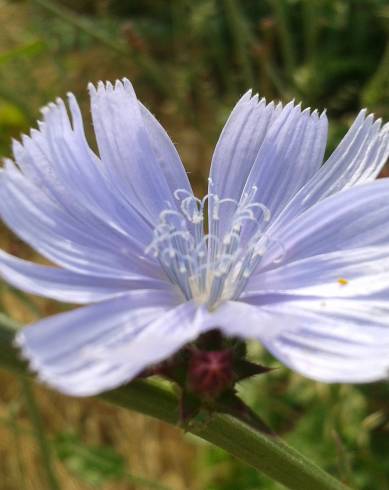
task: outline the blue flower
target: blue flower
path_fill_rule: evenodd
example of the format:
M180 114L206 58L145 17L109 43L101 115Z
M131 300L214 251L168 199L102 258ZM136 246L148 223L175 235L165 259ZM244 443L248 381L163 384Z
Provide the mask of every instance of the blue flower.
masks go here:
M95 394L127 382L149 366L167 358L206 331L217 328L227 336L257 339L278 359L291 368L311 378L328 382L367 382L385 378L389 367L389 179L374 181L388 157L388 127L362 111L330 158L322 166L327 137L327 118L293 103L274 105L247 92L236 105L220 137L213 156L207 196L202 199L195 197L174 145L149 111L138 101L129 80L89 87L98 156L86 142L80 110L73 95L68 95L68 110L61 98L44 108L40 128L13 145L14 161L7 160L0 174L0 208L2 219L23 240L58 267L37 265L0 251L0 273L10 284L27 292L66 302L93 304L45 319L23 329L16 340L41 379L64 393L81 396Z

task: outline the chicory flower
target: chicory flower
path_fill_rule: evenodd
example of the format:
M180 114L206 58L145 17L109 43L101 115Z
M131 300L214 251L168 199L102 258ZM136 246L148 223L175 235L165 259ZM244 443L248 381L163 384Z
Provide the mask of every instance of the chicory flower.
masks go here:
M202 199L195 197L176 149L159 123L137 99L129 80L89 86L93 124L98 148L98 155L90 148L85 137L80 110L72 93L68 97L68 106L60 99L44 108L39 128L13 145L14 161L7 160L0 174L0 215L12 231L57 267L34 264L0 251L0 275L8 282L24 291L66 302L91 305L44 319L21 330L16 341L42 380L64 393L81 396L96 394L129 381L146 368L165 359L207 331L218 329L226 336L257 339L282 363L310 378L328 382L369 382L387 377L389 363L389 179L375 180L388 156L388 128L362 110L337 148L323 165L327 134L327 116L293 104L269 104L248 92L238 101L217 143L210 170L208 194Z

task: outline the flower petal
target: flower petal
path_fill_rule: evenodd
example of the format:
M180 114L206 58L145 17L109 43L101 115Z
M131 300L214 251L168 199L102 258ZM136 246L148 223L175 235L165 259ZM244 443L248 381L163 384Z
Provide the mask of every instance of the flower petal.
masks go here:
M187 191L187 193L192 194L191 186L187 174L175 147L165 130L157 120L145 106L139 102L140 109L142 114L143 122L155 155L159 167L164 174L168 185L172 194L178 189Z
M249 90L237 103L223 129L215 149L211 164L209 192L217 194L221 198L229 198L239 200L247 178L270 125L277 116L281 109L281 105L275 107L274 103L266 104L265 99L258 100L258 96L252 96Z
M381 301L363 301L351 299L294 298L268 295L255 298L251 298L245 302L230 301L223 304L213 313L201 308L201 319L202 331L218 328L226 335L258 340L277 358L287 366L312 379L329 382L367 382L383 379L388 376L389 362L389 306ZM389 292L387 287L385 294Z
M251 94L249 91L238 103L224 128L214 153L211 169L209 191L211 196L209 200L209 222L219 213L214 213L214 201L211 194L215 194L221 199L232 199L238 201L245 199L245 195L252 195L254 189L254 200L267 207L273 219L299 190L319 169L323 159L327 137L327 119L324 112L320 117L316 110L311 114L308 109L302 112L300 106L295 106L292 101L283 108L279 105L275 107L273 103L266 105L263 98L259 103L256 97L250 98ZM223 205L223 222L218 225L219 233L222 236L229 227L231 218L237 206Z
M276 323L272 315L258 307L242 301L228 301L221 304L217 309L210 311L204 307L200 307L197 314L197 320L201 326L201 332L217 329L221 330L226 336L235 337L239 337L244 339L253 338L270 339L276 336L282 330L284 325ZM242 326L242 319L244 319L244 326Z
M167 289L172 287L169 283L155 279L141 276L137 279L129 280L117 278L105 278L78 274L68 270L40 265L17 258L0 250L0 276L15 287L26 292L70 303L88 303L101 301L133 289Z
M369 296L389 286L389 247L366 248L336 251L301 259L291 263L254 275L249 281L241 298L248 298L271 293L278 294L331 297Z
M339 145L322 167L291 201L279 217L277 226L282 226L291 219L300 214L316 203L342 190L374 180L388 159L389 153L389 123L381 128L382 120L374 120L372 115L366 116L366 110L360 112L354 123Z
M277 324L283 323L284 327L274 338L263 338L260 331L257 338L284 364L310 378L326 382L360 383L378 381L388 377L389 369L389 308L387 302L370 300L350 299L325 299L315 298L275 303L269 306L261 306L261 310L272 316ZM388 287L385 293L386 298L389 292Z
M389 229L387 225L389 214L389 179L380 179L380 180L355 187L329 197L310 208L306 212L280 227L270 227L268 233L270 245L257 272L269 268L274 268L300 259L334 251L376 246L389 246Z
M147 367L168 357L183 345L197 337L199 330L195 317L196 307L192 302L184 303L178 306L179 298L172 292L156 290L140 291L131 292L123 296L43 320L22 330L17 337L17 342L20 346L25 357L30 360L32 368L36 370L40 378L51 386L66 394L81 396L89 396L115 387L129 381Z
M0 210L2 218L12 230L44 256L62 266L76 272L113 277L125 277L129 278L133 275L160 275L160 271L156 263L143 256L143 250L140 245L114 230L103 233L104 228L100 229L92 225L88 226L84 223L80 223L24 177L11 163L7 162L5 169L0 172Z
M98 145L101 158L114 185L125 199L153 224L157 221L160 213L168 207L175 207L177 203L171 191L178 181L191 192L183 167L176 154L172 160L172 151L171 144L167 143L165 135L140 105L130 82L124 78L123 82L117 81L114 88L109 82L106 86L100 82L96 90L91 83L89 87L91 97L92 117ZM156 152L155 148L156 142L151 143L150 136L155 136L158 131L158 140L163 142Z
M310 113L309 109L301 111L300 106L293 106L290 102L282 111L270 127L263 142L247 179L243 193L249 193L253 188L257 188L256 199L266 206L270 211L272 219L284 208L287 203L317 172L322 164L327 138L328 121L324 112L320 117L317 111Z
M69 105L72 116L72 126L69 120L65 105L61 99L57 99L57 104L52 103L43 109L44 121L39 123L39 130L31 130L31 137L23 136L23 144L14 141L13 148L15 160L25 176L29 180L68 214L69 218L81 223L85 227L93 227L95 236L99 232L103 234L119 233L134 241L134 235L141 246L145 247L149 243L152 230L133 208L120 198L119 194L110 188L110 184L104 173L103 165L89 147L85 137L81 113L74 96L69 94Z

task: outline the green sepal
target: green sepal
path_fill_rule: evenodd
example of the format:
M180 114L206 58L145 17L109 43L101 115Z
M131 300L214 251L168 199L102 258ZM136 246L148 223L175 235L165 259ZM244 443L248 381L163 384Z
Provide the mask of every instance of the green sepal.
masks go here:
M186 431L190 430L191 423L199 413L202 407L202 403L201 400L190 393L186 390L182 390L179 400L179 425Z
M269 368L259 364L254 363L250 361L243 359L237 359L234 364L234 373L236 382L258 375L265 374L273 370L273 368Z

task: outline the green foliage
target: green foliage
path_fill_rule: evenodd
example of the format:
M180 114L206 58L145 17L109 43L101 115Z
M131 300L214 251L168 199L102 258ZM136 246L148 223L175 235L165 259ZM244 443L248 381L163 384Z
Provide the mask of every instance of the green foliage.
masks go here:
M113 448L105 445L97 445L93 446L84 444L79 436L71 432L58 434L53 442L53 449L58 458L65 466L69 471L81 481L85 482L94 488L101 488L106 484L111 482L128 482L134 484L138 489L163 490L168 490L166 487L156 482L132 475L128 472L125 458L121 455Z
M104 446L91 447L84 444L77 435L70 433L58 434L54 442L54 448L58 458L62 461L67 469L80 479L95 487L99 487L108 481L115 480L121 480L125 473L125 459L112 448Z

